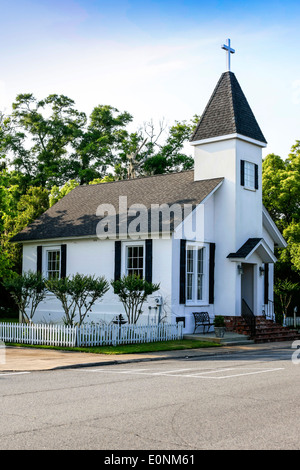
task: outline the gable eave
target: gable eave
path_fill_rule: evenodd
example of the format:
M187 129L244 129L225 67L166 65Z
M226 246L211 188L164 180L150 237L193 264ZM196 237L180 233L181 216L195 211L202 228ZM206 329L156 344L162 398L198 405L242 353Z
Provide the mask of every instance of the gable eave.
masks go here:
M188 142L193 146L197 146L215 142L223 141L224 140L237 139L245 141L251 143L260 147L265 148L267 145L267 143L245 136L241 134L235 133L231 133L233 134L228 134L219 136L211 137L206 139L202 139Z
M223 184L224 179L222 179L219 183L202 201L184 218L181 223L176 226L175 225L174 234L174 238L181 238L185 239L184 230L184 224L188 224L194 216L195 213L199 207L199 206L203 206ZM178 233L179 234L181 235L178 237Z
M235 253L231 253L226 257L232 262L241 262L239 263L247 262L251 262L251 258L255 253L259 256L263 263L276 263L277 259L272 251L264 239L260 238L261 239L250 239ZM257 240L254 246L246 252L244 256L240 255L239 257L239 251L251 240Z
M263 206L262 216L263 220L263 225L266 230L274 242L275 245L279 248L285 248L287 247L287 243L286 241L279 230L265 207Z

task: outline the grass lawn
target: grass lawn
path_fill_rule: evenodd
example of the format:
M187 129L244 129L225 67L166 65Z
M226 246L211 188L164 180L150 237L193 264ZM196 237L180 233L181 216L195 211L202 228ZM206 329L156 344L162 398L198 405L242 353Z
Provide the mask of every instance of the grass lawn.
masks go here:
M22 344L8 343L7 346L36 347L36 348L53 349L68 351L83 352L99 354L135 354L149 352L167 351L202 348L217 347L221 345L213 342L192 340L186 340L181 340L159 342L135 344L113 346L85 347L74 347L74 348L47 346L42 346Z

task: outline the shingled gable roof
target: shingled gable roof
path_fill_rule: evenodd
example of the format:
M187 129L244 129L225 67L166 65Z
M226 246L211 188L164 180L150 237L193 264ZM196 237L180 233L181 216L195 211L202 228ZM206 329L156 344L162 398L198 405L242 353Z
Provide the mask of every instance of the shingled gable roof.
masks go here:
M246 258L254 249L262 239L263 238L249 238L239 249L238 251L234 253L230 253L227 257L228 258Z
M182 205L190 204L194 207L199 204L222 182L224 178L218 178L198 181L194 181L194 170L134 179L111 182L94 185L79 186L74 189L32 223L11 239L12 242L16 242L75 237L96 236L96 227L101 218L95 214L99 204L112 204L118 215L119 203L119 196L126 196L128 209L132 204L143 204L149 210L152 204L166 204L171 205L175 203ZM174 220L172 230L178 224Z
M239 134L266 144L266 141L244 94L234 74L228 71L222 74L209 101L197 126L191 138L191 142L233 134Z
M263 238L249 238L239 249L236 253L231 253L226 257L232 261L239 260L246 260L255 252L257 252L264 263L273 263L277 260L274 255L268 246L265 242Z

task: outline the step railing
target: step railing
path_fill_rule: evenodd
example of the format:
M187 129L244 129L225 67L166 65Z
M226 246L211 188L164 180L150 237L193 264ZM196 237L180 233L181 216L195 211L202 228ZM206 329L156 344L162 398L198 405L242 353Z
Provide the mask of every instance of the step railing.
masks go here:
M263 306L263 315L266 319L271 320L274 322L276 322L275 321L274 302L272 300L268 299L268 303Z
M256 318L253 312L245 300L246 299L242 299L242 310L241 315L245 321L250 330L250 337L252 338L255 336L256 332Z

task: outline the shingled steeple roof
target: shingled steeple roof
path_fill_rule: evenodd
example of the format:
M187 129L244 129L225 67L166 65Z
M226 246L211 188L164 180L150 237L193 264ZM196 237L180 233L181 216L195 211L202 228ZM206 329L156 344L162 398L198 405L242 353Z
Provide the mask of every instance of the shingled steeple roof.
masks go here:
M244 94L233 72L228 71L222 74L208 103L196 128L191 138L191 142L233 134L239 134L246 137L251 138L263 143L267 143Z

